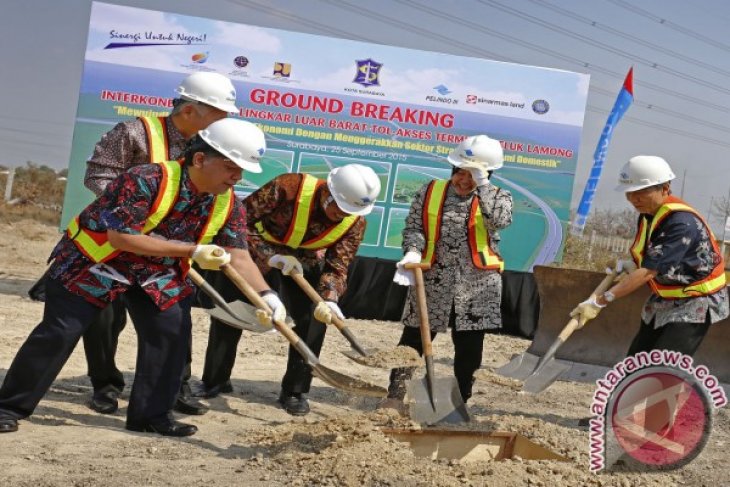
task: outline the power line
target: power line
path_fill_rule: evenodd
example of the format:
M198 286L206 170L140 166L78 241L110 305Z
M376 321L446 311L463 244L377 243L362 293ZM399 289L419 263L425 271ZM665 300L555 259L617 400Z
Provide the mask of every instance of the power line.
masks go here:
M550 4L543 0L527 0L533 3L559 14L595 28L641 45L683 61L719 74L730 77L730 71L725 70L713 64L707 63L662 46L642 39L633 35L614 28L555 5Z
M531 43L510 35L500 33L476 23L417 3L412 0L395 0L396 2L413 7L426 12L443 20L447 20L452 22L489 35L501 38L515 44L521 45L531 50L541 52L548 55L591 70L595 72L601 73L622 81L626 73L619 73L595 64L572 57L536 44ZM700 106L726 113L730 113L730 108L702 99L698 98L652 83L635 79L635 85L645 87L661 93L687 101ZM512 58L500 57L501 59L511 62L521 62ZM485 51L478 50L482 56Z
M730 95L730 89L725 87L682 72L672 68L666 67L661 64L595 40L583 35L568 30L516 9L507 6L493 0L476 0L477 2L504 12L568 37L575 39L607 51L630 60L687 81L709 88L718 92Z
M482 56L487 55L511 62L519 62L514 59L499 55L458 42L435 33L394 19L384 17L376 13L340 0L320 0L322 1L358 14L426 37L437 38L448 44L467 49ZM723 141L685 131L632 117L626 117L635 123L705 142L726 146L728 144ZM485 30L491 36L494 32L479 25L416 3L409 0L395 0L400 3L407 4L441 17L478 30ZM684 94L655 85L644 83L659 90L701 105L706 104L709 108L713 108L730 113L730 108L720 107ZM534 49L549 51L551 55L555 55L562 58L568 58L572 61L587 67L591 64L540 47L512 37L511 41L520 43ZM674 116L682 116L681 112L676 112L649 104L644 104L646 108ZM246 0L228 0L232 2L250 5L266 13L271 13L269 8ZM624 79L621 74L602 68L593 66L594 70L607 73L620 79ZM296 18L297 22L308 24L309 20L304 18L287 14L285 18ZM587 110L599 113L607 113L609 111L588 105ZM601 94L611 93L596 87L595 91ZM728 129L714 123L714 128L725 131ZM371 42L375 41L361 37L359 38ZM347 33L346 38L354 34ZM271 15L277 15L276 11ZM612 92L610 96L615 96Z
M730 46L698 33L666 19L655 15L647 11L622 0L607 0L607 1L641 16L649 19L676 31L727 52L730 52Z

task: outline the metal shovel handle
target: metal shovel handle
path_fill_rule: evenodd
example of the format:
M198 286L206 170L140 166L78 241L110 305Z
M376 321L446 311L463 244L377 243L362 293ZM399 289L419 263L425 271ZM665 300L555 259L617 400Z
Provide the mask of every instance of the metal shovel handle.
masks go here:
M332 319L332 323L348 341L355 350L362 356L368 356L368 354L345 323L337 316L333 314ZM301 273L295 272L291 272L289 275L296 283L314 303L319 303L324 301L324 300L304 277Z

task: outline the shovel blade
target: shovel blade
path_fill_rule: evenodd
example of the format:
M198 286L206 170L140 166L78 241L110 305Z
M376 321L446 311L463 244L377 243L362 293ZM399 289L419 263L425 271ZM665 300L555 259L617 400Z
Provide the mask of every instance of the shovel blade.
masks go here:
M372 397L385 397L388 391L384 388L350 376L341 373L317 363L318 364L310 364L313 375L334 387L357 395Z
M513 356L510 362L499 368L495 369L495 372L502 376L520 380L524 380L530 376L535 370L540 359L539 356L526 352L521 354Z
M239 301L228 303L228 310L216 306L212 309L204 309L209 315L231 326L239 329L251 331L257 333L264 333L272 331L273 327L266 327L261 325L255 315L255 309L252 305Z
M523 391L533 394L537 394L548 388L552 383L556 381L561 374L570 368L570 364L551 358L538 371L526 378L523 387Z
M470 421L469 415L460 393L456 379L453 377L433 379L432 403L427 380L425 378L406 381L406 386L411 419L421 424L432 425L440 423L461 423Z

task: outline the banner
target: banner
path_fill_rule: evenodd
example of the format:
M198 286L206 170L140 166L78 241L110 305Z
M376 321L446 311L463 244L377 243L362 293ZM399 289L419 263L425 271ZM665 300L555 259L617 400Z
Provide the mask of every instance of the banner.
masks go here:
M236 189L243 197L278 175L289 171L307 172L323 179L331 168L354 162L371 166L381 178L382 189L374 211L367 218L367 230L359 255L396 259L401 258L401 234L412 197L424 183L434 178L449 178L451 169L444 157L463 137L484 133L501 140L505 151L505 166L493 176L494 183L512 192L514 199L514 223L502 233L501 248L508 270L529 270L534 265L560 259L569 210L588 87L588 76L578 73L364 43L93 2L62 226L93 198L82 185L87 160L99 138L116 123L131 117L168 114L175 89L185 76L195 71L215 71L230 77L236 88L240 116L257 124L266 132L268 146L261 174L246 174Z

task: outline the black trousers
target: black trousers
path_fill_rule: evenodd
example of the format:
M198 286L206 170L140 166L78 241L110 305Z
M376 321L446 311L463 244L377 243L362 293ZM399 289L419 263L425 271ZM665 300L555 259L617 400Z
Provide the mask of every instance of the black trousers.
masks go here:
M312 302L293 280L284 276L278 279L279 270L273 270L265 276L272 288L278 288L280 297L296 325L293 330L308 345L315 355L319 356L324 340L327 326L314 319ZM211 318L211 325L202 381L207 389L221 385L230 379L237 352L237 346L243 332ZM289 347L287 371L282 381L282 390L286 393L305 393L309 391L312 378L311 371L295 348ZM318 284L320 272L305 272L305 279L314 285ZM224 297L226 291L220 290Z
M83 335L84 350L87 362L88 372L94 390L99 390L111 386L121 392L125 385L122 372L117 368L115 361L116 350L118 346L119 336L126 325L127 310L122 297L101 310ZM191 375L191 365L192 357L189 353L183 373L183 384L187 383ZM192 350L192 335L190 335L188 348Z
M640 329L630 346L626 356L630 356L643 351L648 352L655 349L663 349L679 352L692 357L701 344L711 325L711 318L708 310L704 323L694 323L674 322L668 323L658 329L654 329L654 319L649 323L641 322Z
M57 280L48 280L46 287L46 303L42 321L31 333L19 350L10 367L0 390L0 417L20 419L31 415L59 373L83 334L95 319L100 309L81 297L68 291ZM186 299L161 312L140 287L134 287L125 293L126 302L138 336L138 349L135 375L127 415L127 422L156 421L167 417L173 406L180 388L182 372L186 358L189 354L189 341L192 325L190 314L191 299Z
M465 402L471 397L475 371L481 367L485 330L465 330L457 331L455 327L455 314L452 307L450 319L451 336L455 351L454 356L454 372L462 398ZM415 368L397 368L391 370L388 397L402 399L406 391L404 381L411 379ZM423 349L419 328L404 326L398 345L414 348L422 357ZM432 331L431 336L432 340L436 337L437 333Z

